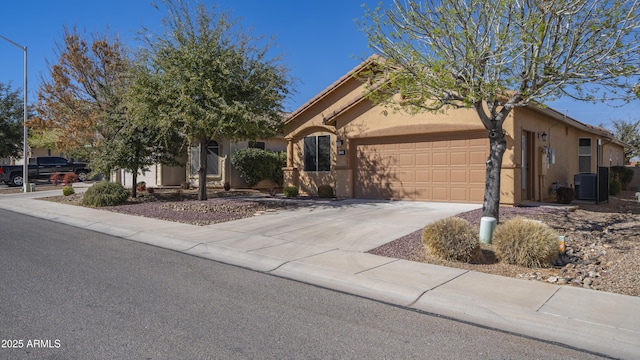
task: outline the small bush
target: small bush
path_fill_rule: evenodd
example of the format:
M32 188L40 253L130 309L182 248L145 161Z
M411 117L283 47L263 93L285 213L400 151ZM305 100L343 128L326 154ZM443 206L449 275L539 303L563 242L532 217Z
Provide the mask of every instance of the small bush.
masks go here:
M632 180L634 175L634 171L628 167L622 166L612 166L610 169L610 178L616 176L619 180L621 184L621 190L627 190L627 187Z
M154 194L155 191L154 188L150 188L152 187L146 189L149 194Z
M71 186L65 186L62 190L64 196L69 196L75 193L75 191L73 187Z
M318 196L321 198L332 198L334 197L334 193L333 188L329 185L322 185L318 187Z
M609 177L609 195L613 195L613 196L617 195L621 192L622 188L622 184L620 180L616 174L611 174L613 175Z
M95 207L119 205L125 203L129 196L129 192L120 184L112 182L99 182L90 187L85 193L82 200L82 205Z
M561 187L559 188L558 188L556 193L557 201L558 203L565 204L570 204L575 198L575 192L573 188L567 187Z
M262 180L269 179L275 182L281 187L284 177L282 168L286 166L286 154L283 152L275 152L254 148L237 149L231 156L231 163L234 167L240 173L240 177L246 182L249 187L252 187Z
M182 190L188 190L192 187L191 186L190 182L186 181L182 182L181 182L180 186Z
M73 173L66 173L64 176L63 180L63 184L65 185L69 185L74 183L79 182L79 178L77 174Z
M422 234L422 238L425 248L428 253L441 259L465 262L476 262L481 259L482 253L477 234L466 220L455 217L451 217L434 222L424 227Z
M299 195L299 191L298 187L294 186L288 186L283 188L283 195L286 197L296 197Z
M229 191L231 188L231 186L229 182L225 182L223 186L223 188L225 191Z
M63 175L58 172L56 172L50 176L50 181L52 185L56 186L61 183L63 179Z
M556 232L544 224L526 219L521 217L517 217L497 226L493 236L493 241L495 252L499 259L505 263L528 267L547 267L553 264L559 253L559 238Z

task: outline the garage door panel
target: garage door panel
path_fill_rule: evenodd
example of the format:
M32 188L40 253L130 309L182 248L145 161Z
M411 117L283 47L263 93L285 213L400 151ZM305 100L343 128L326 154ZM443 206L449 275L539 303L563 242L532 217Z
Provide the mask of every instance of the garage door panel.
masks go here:
M449 165L449 159L448 155L450 155L446 152L434 152L432 155L432 159L434 167L435 166L439 166L437 165L444 166Z
M431 165L431 153L418 153L416 154L415 155L415 165L419 166L424 165Z
M462 151L454 151L456 152L451 152L450 161L450 165L452 166L456 166L460 165L467 166L468 164L467 157L468 159L468 152Z
M430 183L432 182L431 177L431 171L429 170L416 170L415 173L415 179L416 183Z
M449 140L442 134L438 138L420 137L404 140L387 138L359 140L362 144L356 143L356 172L354 180L354 193L355 197L390 199L399 199L433 201L482 202L484 194L485 170L485 163L488 153L488 138L482 133L464 135L450 135Z
M469 183L468 178L468 170L466 169L455 170L451 169L450 174L451 183L460 183L465 184Z
M450 179L449 178L449 170L447 169L444 169L440 170L434 170L432 171L432 175L433 183L449 183Z

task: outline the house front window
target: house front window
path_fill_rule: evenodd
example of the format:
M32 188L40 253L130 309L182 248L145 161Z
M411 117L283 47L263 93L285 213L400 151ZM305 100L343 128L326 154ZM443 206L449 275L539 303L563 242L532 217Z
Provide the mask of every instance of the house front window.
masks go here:
M330 171L331 167L331 140L329 135L324 135L320 136L310 136L304 138L304 171L316 172L321 171Z
M207 175L220 175L219 170L219 144L213 140L208 142L207 147ZM192 175L197 174L200 167L200 146L191 148L191 171Z
M592 153L591 138L580 138L579 141L579 147L578 151L579 159L579 166L578 173L592 173Z

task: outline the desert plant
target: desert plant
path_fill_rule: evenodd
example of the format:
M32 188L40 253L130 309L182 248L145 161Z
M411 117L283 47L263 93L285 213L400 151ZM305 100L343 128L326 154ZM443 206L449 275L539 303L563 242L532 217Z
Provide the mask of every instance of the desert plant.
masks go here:
M546 267L552 265L558 256L560 247L558 234L548 226L540 222L532 221L521 217L517 217L502 224L498 225L493 235L493 239L494 249L499 259L505 263L528 267Z
M63 180L63 176L61 173L57 172L50 176L50 181L52 185L57 186Z
M321 198L332 198L334 197L334 193L333 188L329 185L320 185L318 188L318 196Z
M627 190L627 187L632 180L634 175L634 171L630 168L623 166L612 166L610 169L610 178L616 176L617 176L621 184L621 190Z
M63 195L65 196L69 196L75 193L75 191L73 187L69 185L70 186L65 186L62 190Z
M296 197L299 195L299 191L298 187L294 186L287 186L283 188L283 195L286 197Z
M283 173L282 168L286 166L286 156L284 152L275 152L254 148L236 149L231 158L231 162L235 169L239 171L241 178L246 182L248 186L252 187L262 180L267 179L273 180L280 186L283 182Z
M609 195L613 195L613 196L617 195L621 192L622 188L622 184L620 179L619 178L618 174L611 174L613 175L609 177Z
M125 203L129 196L129 191L120 184L112 182L99 182L88 188L83 197L82 201L82 205L95 207L119 205Z
M435 222L424 227L422 234L422 238L425 249L429 254L442 259L465 262L476 262L480 260L482 256L480 245L477 234L466 220L455 217L449 217Z
M563 204L570 204L575 198L575 192L573 188L567 187L559 187L556 192L557 202Z
M77 174L73 173L66 173L63 178L63 184L65 185L69 185L74 183L79 182L79 178Z

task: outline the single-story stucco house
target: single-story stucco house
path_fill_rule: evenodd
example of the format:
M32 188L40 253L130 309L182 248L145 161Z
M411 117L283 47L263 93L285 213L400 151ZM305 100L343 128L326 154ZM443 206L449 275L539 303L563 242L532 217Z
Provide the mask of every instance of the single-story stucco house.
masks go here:
M255 147L270 151L286 151L286 142L281 135L267 140L245 141L231 141L227 139L212 140L208 143L207 152L207 186L216 187L222 187L228 182L232 188L246 188L247 184L241 178L239 172L231 165L231 155L238 149ZM178 160L183 166L170 166L159 164L152 165L147 172L138 174L137 181L144 181L148 187L171 186L177 186L186 181L197 187L199 180L198 174L199 164L199 146L189 148L189 153ZM131 186L133 181L131 173L122 170L115 173L113 179L126 186ZM266 188L278 186L270 180L264 180L256 185L257 188Z
M489 149L489 142L486 130L473 109L449 109L442 113L403 114L374 104L364 96L366 85L359 75L368 68L366 60L288 116L285 123L284 137L287 142L287 166L285 170L285 186L296 185L303 193L316 194L318 186L326 184L334 187L337 197L482 203L485 187L485 170ZM550 108L528 106L514 109L503 126L508 140L501 171L501 203L515 205L528 201L548 201L554 198L553 191L557 186L582 187L583 192L592 185L588 181L598 168L624 164L623 143L614 139L611 133L603 129L582 123Z

